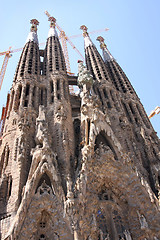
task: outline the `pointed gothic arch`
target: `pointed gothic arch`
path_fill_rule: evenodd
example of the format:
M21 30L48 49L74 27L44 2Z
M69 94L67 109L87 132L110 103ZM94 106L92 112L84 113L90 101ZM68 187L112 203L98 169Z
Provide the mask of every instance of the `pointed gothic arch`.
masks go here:
M40 194L42 194L46 192L46 193L50 194L54 194L53 189L51 183L51 181L48 175L46 174L48 173L44 173L41 177L38 183L35 193L37 193L39 191Z
M105 131L102 130L96 137L95 142L94 151L96 151L100 146L101 145L108 147L113 153L114 156L117 161L118 159L117 154L115 148L114 149L113 144L110 138L106 136Z

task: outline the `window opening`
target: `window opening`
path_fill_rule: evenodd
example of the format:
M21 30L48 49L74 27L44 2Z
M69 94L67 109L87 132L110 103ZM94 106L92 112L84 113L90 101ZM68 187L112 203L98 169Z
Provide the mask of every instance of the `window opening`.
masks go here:
M59 79L57 81L57 91L60 90L60 86Z
M41 89L40 100L40 105L43 105L43 89Z
M89 143L90 131L90 121L91 120L87 119L87 140L86 138L87 142L86 140L88 146Z
M123 102L122 103L123 107L125 111L127 117L130 122L132 122L132 120L128 111L126 104Z
M108 100L108 95L105 88L104 90L103 88L103 92L106 99L107 98Z
M10 177L9 187L9 191L8 196L9 198L11 196L12 186L12 177Z
M20 100L22 91L22 86L20 85L17 90L17 94L15 102L15 110L18 110L20 104Z
M26 88L25 96L28 96L29 94L30 85L28 84L27 83Z

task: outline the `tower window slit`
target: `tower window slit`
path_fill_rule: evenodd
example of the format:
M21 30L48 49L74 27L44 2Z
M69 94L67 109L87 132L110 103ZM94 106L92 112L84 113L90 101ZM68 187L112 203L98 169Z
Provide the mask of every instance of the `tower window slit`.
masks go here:
M25 51L23 59L23 61L20 71L20 76L23 76L24 72L24 69L26 61L27 54L28 52L29 44L28 44Z
M114 95L113 97L113 92L114 91L110 90L110 94L113 102L115 102Z
M87 140L86 138L87 142L86 140L88 146L89 143L90 131L90 121L91 120L87 119Z
M127 117L130 122L132 122L132 120L128 111L126 104L123 102L122 103L123 107L125 111Z
M66 71L65 70L65 62L64 57L61 46L59 48L60 56L61 56L62 70Z
M24 102L24 107L27 107L28 106L28 102L27 98Z
M58 92L57 97L57 99L60 100L60 94Z
M45 92L44 97L44 106L47 107L47 89L45 88L44 94Z
M97 94L96 89L94 84L93 86L93 90L95 94Z
M52 94L54 90L53 81L50 81L50 90Z
M38 70L38 52L36 47L35 54L35 74L37 74Z
M7 167L9 159L10 151L8 145L7 147L7 151L5 163L5 169Z
M50 88L51 98L50 103L53 103L54 101L54 88L53 81L50 81Z
M50 37L50 42L49 55L49 71L52 71L52 39Z
M30 86L28 83L26 86L25 94L24 107L27 107L28 105L28 98L29 94Z
M44 58L43 70L43 74L46 75L46 69L47 63L46 65L47 57L47 48L45 49Z
M110 110L112 107L109 101L107 102L107 106Z
M56 134L57 142L57 146L59 146L59 133L57 128L56 130Z
M11 195L12 187L12 177L10 177L9 182L9 188L8 197L12 196Z
M59 66L60 65L56 64L56 70L59 70Z
M137 115L133 107L133 105L130 101L129 106L130 108L132 113L134 116L135 121L138 126L139 124L138 120Z
M4 162L5 158L5 150L4 148L2 155L1 155L0 168L0 177L1 177L3 169Z
M60 82L58 78L57 81L57 91L60 90Z
M29 57L28 68L28 73L30 73L31 75L32 71L32 66L33 52L33 44L32 44Z
M104 105L102 97L100 92L98 88L97 87L97 91L102 104L103 105Z
M14 94L15 93L13 89L11 96L10 103L9 114L12 109L13 104Z
M19 140L20 139L16 138L15 147L14 160L16 161L18 149L18 144Z
M90 70L91 73L93 77L93 79L96 79L95 76L91 63L91 62L89 55L88 57L86 53L86 61L87 69Z
M17 90L15 102L15 110L18 110L20 104L21 94L22 90L22 86L20 84Z
M30 85L28 84L27 83L26 88L25 96L28 96L29 94Z
M116 80L112 70L111 62L108 63L108 69L109 67L110 74L112 81L114 84L117 90L119 91L119 88Z
M95 63L95 67L97 71L99 79L102 79L102 77L100 73L99 68L97 64L97 62L95 58L94 54L91 47L89 47L90 49L93 60Z
M40 92L40 105L43 105L43 89L41 89Z
M35 107L35 99L36 87L34 85L32 96L32 106Z
M103 92L106 99L108 99L108 95L105 88L104 90L103 88Z
M145 118L145 116L142 112L138 104L136 105L137 107L137 109L140 115L142 120L148 129L149 128L150 128L148 117L147 115Z
M118 66L115 67L113 62L112 61L112 66L115 72L115 73L118 78L123 92L126 93L126 89L124 85L125 81L124 83L124 79L122 79L120 74L118 72L116 68ZM118 69L120 72L119 68Z
M55 102L54 101L54 96L51 96L51 103Z

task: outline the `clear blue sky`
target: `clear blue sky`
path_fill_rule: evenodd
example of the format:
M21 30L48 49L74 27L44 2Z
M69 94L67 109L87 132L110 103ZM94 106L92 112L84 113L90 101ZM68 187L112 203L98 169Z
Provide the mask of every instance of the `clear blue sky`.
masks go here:
M0 26L1 31L0 46L0 52L7 50L11 46L15 48L23 47L30 29L30 20L35 17L40 23L38 30L39 42L45 42L47 37L49 26L47 16L43 13L46 10L57 19L58 25L62 27L68 36L76 35L81 33L80 26L84 24L88 27L89 31L106 28L111 29L107 32L103 32L91 35L92 40L95 44L100 52L99 44L96 40L97 35L102 35L111 53L123 69L131 82L137 93L148 115L158 104L160 107L160 99L159 95L160 87L159 75L160 63L160 0L81 0L60 0L30 1L15 0L13 1L5 1L1 2ZM14 53L9 61L2 89L0 93L0 109L5 103L6 99L6 95L10 88L12 83L15 71L20 55L20 53ZM77 61L79 57L76 52L69 47L69 55L72 72L77 73ZM83 37L73 39L73 42L83 55L84 53L84 46ZM152 124L160 137L160 114L152 118ZM0 55L0 61L1 67L4 58Z

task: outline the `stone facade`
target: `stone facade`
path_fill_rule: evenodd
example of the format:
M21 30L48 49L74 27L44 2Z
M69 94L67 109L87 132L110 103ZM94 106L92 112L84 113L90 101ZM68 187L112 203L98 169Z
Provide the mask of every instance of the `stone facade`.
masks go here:
M55 18L50 18L51 24L45 50L39 50L37 34L38 20L32 19L32 26L18 64L11 91L10 100L0 144L0 240L38 240L42 239L53 240L59 239L68 240L156 240L160 239L160 229L159 225L160 217L160 145L159 140L149 120L137 95L127 77L107 48L102 37L98 37L103 54L104 61L91 40L84 25L82 27L85 44L86 68L80 60L78 77L72 77L67 74L63 52L55 28ZM80 95L69 95L69 84L78 84L80 89ZM43 62L39 61L41 56Z

